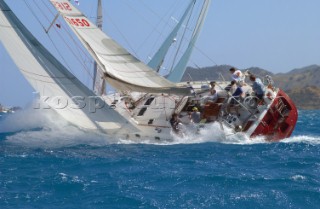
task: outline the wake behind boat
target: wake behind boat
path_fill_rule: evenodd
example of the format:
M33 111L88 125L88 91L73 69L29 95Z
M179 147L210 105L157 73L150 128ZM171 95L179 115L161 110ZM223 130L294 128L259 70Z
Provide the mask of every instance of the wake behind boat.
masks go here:
M230 82L220 81L211 84L207 81L178 83L186 69L182 66L190 56L198 32L193 34L190 45L175 69L165 78L156 72L162 59L148 65L144 64L104 33L75 7L67 0L51 0L51 2L99 66L99 72L105 81L114 87L118 92L106 95L97 94L83 84L62 65L28 30L15 15L4 1L0 0L1 11L0 16L0 39L21 72L38 93L43 102L71 123L83 129L96 130L112 135L137 140L144 138L149 138L159 140L170 140L175 135L182 136L187 133L197 134L214 123L218 123L222 130L231 130L231 134L242 132L249 137L264 136L269 140L280 140L290 136L295 126L297 119L297 110L291 99L280 89L273 86L272 79L267 77L264 83L265 92L260 99L256 97L252 88L244 78L237 84L242 86L244 96L240 98L235 98L228 89ZM197 26L202 25L207 10L202 10ZM211 96L213 89L215 93L215 99L207 99ZM210 1L204 1L204 5L207 9ZM193 114L198 114L198 121L193 118ZM162 49L158 52L167 51Z

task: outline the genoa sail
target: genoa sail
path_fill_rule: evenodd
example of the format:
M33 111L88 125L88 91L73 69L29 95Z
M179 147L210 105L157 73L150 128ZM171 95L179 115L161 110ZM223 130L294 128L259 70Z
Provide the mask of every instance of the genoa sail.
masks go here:
M196 1L197 0L192 0L188 6L182 17L179 22L171 32L163 43L162 45L157 52L153 57L148 64L148 66L149 66L158 72L159 72L161 66L164 60L164 59L176 37L178 32L181 28L181 27Z
M26 28L15 15L4 1L0 0L0 39L3 45L17 66L20 71L32 86L39 94L43 98L42 101L46 103L49 107L44 107L44 109L54 109L60 115L69 122L81 128L95 130L99 130L110 134L123 133L127 131L133 132L138 130L132 124L128 123L126 119L107 105L101 99L96 97L92 91L84 85L61 64ZM95 108L98 103L101 108Z
M169 93L183 95L190 94L190 89L186 86L180 86L164 78L152 69L140 61L104 33L67 0L51 0L51 2L56 8L64 19L74 32L82 43L87 49L101 68L103 70L105 79L114 87L119 90L153 93Z
M203 6L196 25L195 29L188 47L181 58L177 64L167 77L169 81L176 82L180 82L182 77L184 74L189 60L194 48L195 43L199 35L209 8L211 1L212 0L204 0Z

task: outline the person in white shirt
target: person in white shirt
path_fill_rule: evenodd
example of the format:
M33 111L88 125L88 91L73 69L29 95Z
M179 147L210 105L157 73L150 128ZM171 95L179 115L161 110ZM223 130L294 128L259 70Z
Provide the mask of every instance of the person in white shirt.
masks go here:
M217 83L213 82L210 82L210 86L211 86L209 95L203 97L202 102L204 104L208 102L213 103L215 103L216 102L218 98L218 94L216 90L215 89L215 84Z
M233 67L231 68L229 69L231 70L229 70L232 75L231 77L233 78L231 79L237 82L242 82L244 81L244 77L243 73L239 70L237 70Z

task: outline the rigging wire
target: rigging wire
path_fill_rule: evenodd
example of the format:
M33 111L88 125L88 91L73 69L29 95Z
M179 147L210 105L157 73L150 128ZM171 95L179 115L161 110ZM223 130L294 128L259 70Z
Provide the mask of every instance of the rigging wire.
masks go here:
M128 46L131 51L133 52L136 57L140 57L139 52L146 42L147 41L151 38L153 33L157 32L161 38L161 35L163 38L164 29L159 29L159 27L155 27L155 26L154 24L149 21L149 19L144 16L131 5L127 2L125 2L126 6L137 16L149 25L152 25L153 30L152 30L146 38L144 38L142 43L136 49L132 46L128 40L126 35L123 34L118 26L111 16L107 14L108 20L109 18L111 23L115 28L116 30L124 40ZM169 9L166 14L162 18L161 17L159 22L156 26L159 26L161 22L165 22L164 26L165 28L168 24L169 26L170 19L169 17L168 21L164 21L165 17L171 12L172 13ZM172 11L178 6L175 5L179 5L179 1L174 1L174 4L170 7ZM144 6L152 12L155 16L160 17L156 12L144 4ZM154 41L154 45L150 50L154 49L157 44L158 41L160 41L160 38L158 38L157 41ZM147 55L147 58L144 60L149 60Z
M73 55L83 67L83 68L93 81L93 76L92 74L83 60L87 58L87 59L91 59L88 54L84 51L83 47L78 44L74 38L70 33L70 30L67 30L66 27L61 27L68 35L76 47L73 49L68 45L70 44L66 42L65 38L61 36L60 32L58 31L56 27L54 27L55 31L72 53ZM57 46L52 39L52 38L49 33L48 36L52 44L59 55L70 71L71 70L72 70L68 63L62 55L61 51L59 50ZM28 8L36 19L43 29L43 30L47 30L46 29L44 25L37 16L35 12L30 5L30 3L26 1L24 1ZM113 19L109 16L113 24L121 35L125 40L129 46L132 51L136 54L137 54L136 50L133 49L130 45L128 41L123 34L112 20ZM50 20L48 18L47 13L46 13L42 10L38 4L40 2L34 2L36 0L33 0L35 6L36 5L41 14L42 14L50 24ZM215 61L212 59L204 52L195 45L193 47L209 60L216 65L217 65ZM43 1L39 1L44 4L48 11L54 16L55 14L50 9L47 4L46 5ZM151 9L142 1L145 7L149 9L153 14L158 16L159 17L155 11ZM151 33L158 32L161 36L163 30L159 31L155 26L154 29ZM79 54L85 57L82 61L79 57ZM177 53L175 55L175 59L180 52L177 49ZM187 28L188 29L192 30L186 26L184 33L186 33ZM164 16L160 21L161 22L165 21L164 20ZM194 61L190 60L194 65L196 65ZM188 21L188 23L191 18L191 16L190 16ZM132 6L128 6L133 10ZM78 50L75 53L74 50ZM170 71L172 70L173 66L172 67ZM146 20L145 18L142 19ZM135 12L137 12L136 9ZM64 25L66 25L65 22Z
M205 52L195 45L194 44L194 48L198 51L200 52L200 54L207 58L209 61L216 65L218 65L213 59L208 56ZM191 60L194 64L195 64L195 62Z
M29 4L29 2L28 4L26 0L24 2L34 17L36 19L43 29L45 32L46 29L40 20L41 19L38 19L35 13Z
M83 48L82 45L79 44L75 39L70 32L70 30L66 29L69 27L61 27L63 31L65 31L76 47L77 52L80 54L82 53L83 59L83 60L87 59L90 60L92 59ZM53 16L55 15L50 9L48 5L43 2L43 3L47 9ZM89 71L87 66L85 67L87 71ZM57 29L55 28L56 33L58 33ZM78 59L79 62L82 63L82 61ZM78 56L74 56L77 58L78 58ZM64 24L65 25L67 26L68 25ZM64 23L64 21L62 22ZM84 62L85 64L85 61Z
M174 66L175 63L178 55L180 51L181 45L181 41L174 57L172 65L170 69L170 72L173 70ZM193 15L191 15L194 8L194 4L195 5L194 3L192 10L190 11L190 15L187 21L187 24L185 25L188 25L191 19L191 16ZM186 26L184 31L182 37L184 37L186 33L188 27ZM195 1L194 2L195 4Z
M156 25L155 23L155 25L150 22L149 19L145 18L144 16L140 15L136 12L142 19L150 25L151 25L153 29L149 34L145 40L140 44L137 51L140 51L142 47L143 45L144 47L146 40L147 42L156 31L159 34L157 39L154 43L150 50L151 52L156 50L154 50L154 49L160 40L160 37L164 37L163 32L164 34L165 28L165 27L169 25L169 23L171 20L171 18L169 18L165 21L164 19L168 16L169 16L169 13L173 13L173 12L179 3L178 1L174 1L174 5L173 3L169 8L171 8L171 10L168 10L162 17L158 14L152 9L143 1L141 1L142 5L146 8L154 15L158 18L160 19ZM155 26L160 26L163 21L164 23L163 29L159 29L159 28ZM134 9L131 7L130 7L130 8ZM148 61L148 56L147 59ZM134 11L136 11L135 9Z
M54 43L50 35L48 33L48 37L53 46L58 53L61 58L66 65L69 70L69 71L73 72L72 71L70 67L63 56L62 56L60 52ZM37 20L42 26L45 31L46 29L42 23L41 23L40 19L35 16L35 13L29 4L30 3L28 3L25 1L24 1L28 6L29 9ZM34 3L40 11L42 14L43 16L42 10L40 9L38 4L35 4L35 2ZM45 15L46 20L50 23L50 21Z
M87 56L85 57L89 58L87 55L87 54L79 44L77 44L75 40L71 34L69 30L68 31L65 27L61 27L63 31L64 30L69 36L71 40L72 39L74 42L77 48L78 52L82 52L84 56ZM43 4L52 15L55 16L55 15L49 7L48 5L43 2L42 2ZM59 24L61 24L60 21ZM64 21L63 22L64 24Z
M195 51L199 52L202 56L209 60L209 61L215 65L217 65L217 63L211 58L202 50L194 43L193 46ZM190 36L192 37L184 37L185 40L183 44L185 45L182 47L187 47L188 43L190 43L191 39L195 33L196 25L190 27L190 24L189 24L184 27L187 27L190 31L194 33ZM195 61L191 57L189 60L190 64L191 63L198 68L200 68L199 67ZM198 19L200 18L200 13L197 19L196 16L193 16L193 20L191 22L195 24L196 24ZM177 50L177 46L175 45L173 45L173 46L178 54L182 54L184 53L180 50ZM169 70L164 67L162 68L165 69L168 75L170 73L172 69L170 70L169 68ZM201 10L202 6L199 5L201 4L197 4L197 7L199 7L195 10ZM193 31L191 28L194 27ZM167 57L169 57L168 55ZM182 40L181 41L182 43Z
M126 2L127 7L135 14L140 17L145 22L150 25L153 25L153 29L149 34L142 44L141 43L136 51L130 45L125 37L126 37L114 23L112 22L115 26L117 30L121 35L121 36L125 38L132 51L134 51L136 55L145 44L147 40L151 38L153 34L157 32L159 36L154 43L150 51L152 51L160 40L161 40L165 31L164 29L160 29L157 26L161 25L165 22L164 28L170 26L169 22L172 21L172 16L165 21L164 20L169 14L174 12L170 10L175 10L177 10L176 5L181 5L181 2L175 1L170 8L172 9L166 10L166 14L161 16L159 15L143 1L140 1L140 4L148 10L155 16L159 18L160 20L156 26L153 24L144 16L128 2ZM196 4L196 0L192 11L189 16L189 20L187 24L182 26L184 27L183 38L180 31L178 36L182 38L179 39L179 49L177 45L172 45L172 50L168 51L167 58L171 57L175 57L175 60L177 60L178 56L183 54L181 48L186 48L191 39L192 32L194 31L193 27L195 28L196 26L190 26L196 23L196 19L199 19L193 14L195 10L200 10L201 8L200 4ZM167 61L166 63L172 63L174 66L174 61L172 58L171 61ZM170 72L170 69L166 69L163 65L162 68L167 70L167 72ZM113 20L109 15L108 17ZM149 56L148 58L145 60L149 60ZM190 36L189 34L190 31Z
M65 46L67 46L69 50L82 66L83 68L91 78L92 80L93 78L93 77L85 64L80 60L79 56L77 56L73 49L71 47L57 30L54 26L54 29L55 31L62 40L64 42ZM71 68L68 64L64 57L63 57L61 52L57 47L49 33L47 35L53 46L58 53L61 58L71 73L72 72L73 72ZM25 1L24 1L28 8L31 12L36 20L37 20L44 30L46 30L43 24L37 16L34 11L30 5L30 4ZM40 7L37 3L34 2L40 12L46 19L50 24L50 20L48 17ZM71 38L75 43L75 41L68 31L66 30L65 30L67 34L71 37ZM44 4L52 15L54 15L50 9L46 4Z
M124 40L134 55L134 56L138 57L136 52L132 46L131 45L127 38L125 37L119 28L119 26L118 28L116 23L115 25L115 23L109 15L107 13L107 18L108 16L110 20L112 25L114 25L115 28L120 35Z

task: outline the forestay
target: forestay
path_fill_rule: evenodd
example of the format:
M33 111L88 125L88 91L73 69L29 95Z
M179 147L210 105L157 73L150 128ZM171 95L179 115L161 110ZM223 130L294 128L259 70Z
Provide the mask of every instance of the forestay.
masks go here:
M69 26L70 26L82 43L88 50L105 73L105 77L109 82L112 85L119 90L125 90L154 93L160 93L189 94L190 92L189 87L180 87L164 78L136 58L104 33L67 0L51 0L51 3L55 6Z

